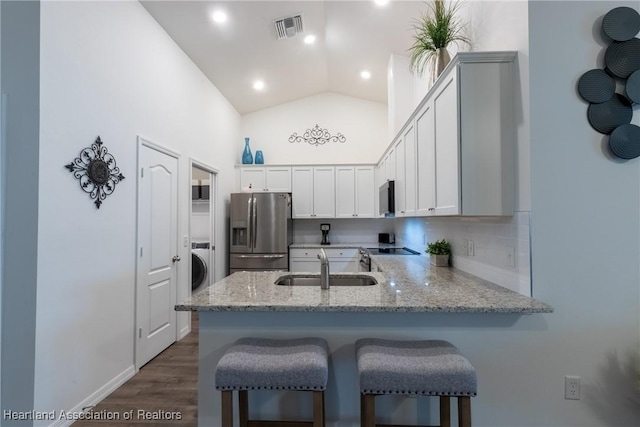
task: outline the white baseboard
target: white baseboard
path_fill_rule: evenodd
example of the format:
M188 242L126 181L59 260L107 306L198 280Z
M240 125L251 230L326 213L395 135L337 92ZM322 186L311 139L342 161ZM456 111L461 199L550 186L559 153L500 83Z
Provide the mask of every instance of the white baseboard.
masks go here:
M186 336L190 333L191 329L189 325L186 326L180 330L178 338L178 341L185 337Z
M92 407L96 405L136 374L135 366L131 365L99 389L73 408L66 412L69 414L77 414L85 412L88 407ZM58 419L53 423L48 426L51 427L66 427L71 426L75 420L71 419Z

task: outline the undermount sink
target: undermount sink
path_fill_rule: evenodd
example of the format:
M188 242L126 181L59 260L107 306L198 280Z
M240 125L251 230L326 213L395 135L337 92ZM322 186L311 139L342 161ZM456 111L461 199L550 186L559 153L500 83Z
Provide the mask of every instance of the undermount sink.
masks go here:
M330 286L367 286L374 285L378 283L376 279L370 276L363 275L335 276L329 275L329 282ZM315 286L320 287L320 276L318 275L313 276L306 274L308 275L286 275L279 278L275 283L276 285L289 286Z

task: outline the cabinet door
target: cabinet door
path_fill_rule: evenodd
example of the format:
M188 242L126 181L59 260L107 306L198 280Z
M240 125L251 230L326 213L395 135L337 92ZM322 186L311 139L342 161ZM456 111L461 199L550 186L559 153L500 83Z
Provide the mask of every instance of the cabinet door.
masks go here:
M416 116L415 124L416 134L417 183L417 215L423 216L435 214L435 137L433 121L434 119L432 102L428 102Z
M385 167L386 173L385 172L386 180L387 181L396 179L396 161L395 163L396 155L394 149L391 149L386 157L385 163Z
M401 136L395 147L395 162L396 166L395 183L395 216L405 216L405 193L406 189L405 176L405 152L404 141Z
M292 216L295 218L313 218L313 197L314 193L313 176L313 167L294 167L292 170L292 193L293 209Z
M270 167L265 170L265 182L266 190L272 192L292 192L291 179L291 167Z
M404 149L404 155L405 159L404 164L404 206L405 216L414 216L416 213L416 155L415 132L415 128L412 123L406 130L403 135Z
M354 167L343 167L339 166L335 168L336 213L336 218L354 218L356 213L354 200L356 196L355 179L355 171Z
M320 260L300 259L290 259L290 272L303 272L320 273Z
M355 192L356 216L359 218L372 218L376 216L375 201L376 188L375 183L374 170L374 166L355 167Z
M313 207L314 212L313 216L319 218L335 218L335 167L315 167L313 170L313 190L311 194L313 194Z
M332 260L330 260L330 274L334 273L355 272L359 272L359 266L358 261Z
M265 172L264 168L244 167L240 169L240 189L249 187L250 186L254 191L259 192L265 191Z
M454 71L443 84L441 89L434 97L435 158L435 211L436 215L454 215L459 214L460 199L459 172L459 151L458 102L457 77Z

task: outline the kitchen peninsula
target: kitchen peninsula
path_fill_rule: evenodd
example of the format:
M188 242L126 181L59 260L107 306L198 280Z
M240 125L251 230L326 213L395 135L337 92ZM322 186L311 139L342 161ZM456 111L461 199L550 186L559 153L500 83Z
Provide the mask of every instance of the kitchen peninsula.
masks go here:
M454 268L430 267L428 256L371 256L378 272L370 273L379 283L371 286L333 286L328 291L312 286L283 286L274 284L279 277L291 273L283 272L237 272L204 289L175 307L177 311L199 311L199 426L217 425L220 414L220 394L215 390L213 376L218 360L231 343L242 336L256 336L277 338L311 336L326 338L331 348L331 363L326 405L327 426L359 426L358 387L353 344L358 338L371 337L406 339L448 339L464 352L471 354L470 359L479 371L480 385L483 379L481 359L474 359L472 349L479 345L484 351L491 346L481 338L484 331L508 333L522 324L528 329L545 329L544 313L551 313L554 309L546 303L519 294ZM252 409L268 420L281 414L296 419L309 413L310 401L293 394L255 391L250 399ZM413 409L416 399L380 399L380 413L393 413L401 405L404 422L430 423L429 414ZM461 330L475 329L480 341L455 339Z

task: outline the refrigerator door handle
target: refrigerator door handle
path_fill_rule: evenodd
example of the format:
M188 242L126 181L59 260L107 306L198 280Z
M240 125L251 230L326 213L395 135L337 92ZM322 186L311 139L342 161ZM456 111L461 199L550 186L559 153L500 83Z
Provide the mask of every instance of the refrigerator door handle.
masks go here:
M247 219L248 237L247 235L248 240L248 244L247 244L250 249L252 249L253 236L252 221L252 197L249 197L247 201Z
M283 258L286 256L284 255L235 255L235 257L240 258L254 258L252 259L261 258Z
M252 197L253 209L253 223L252 228L253 234L252 249L255 249L256 245L257 237L257 222L258 224L257 217L257 199L256 197Z

